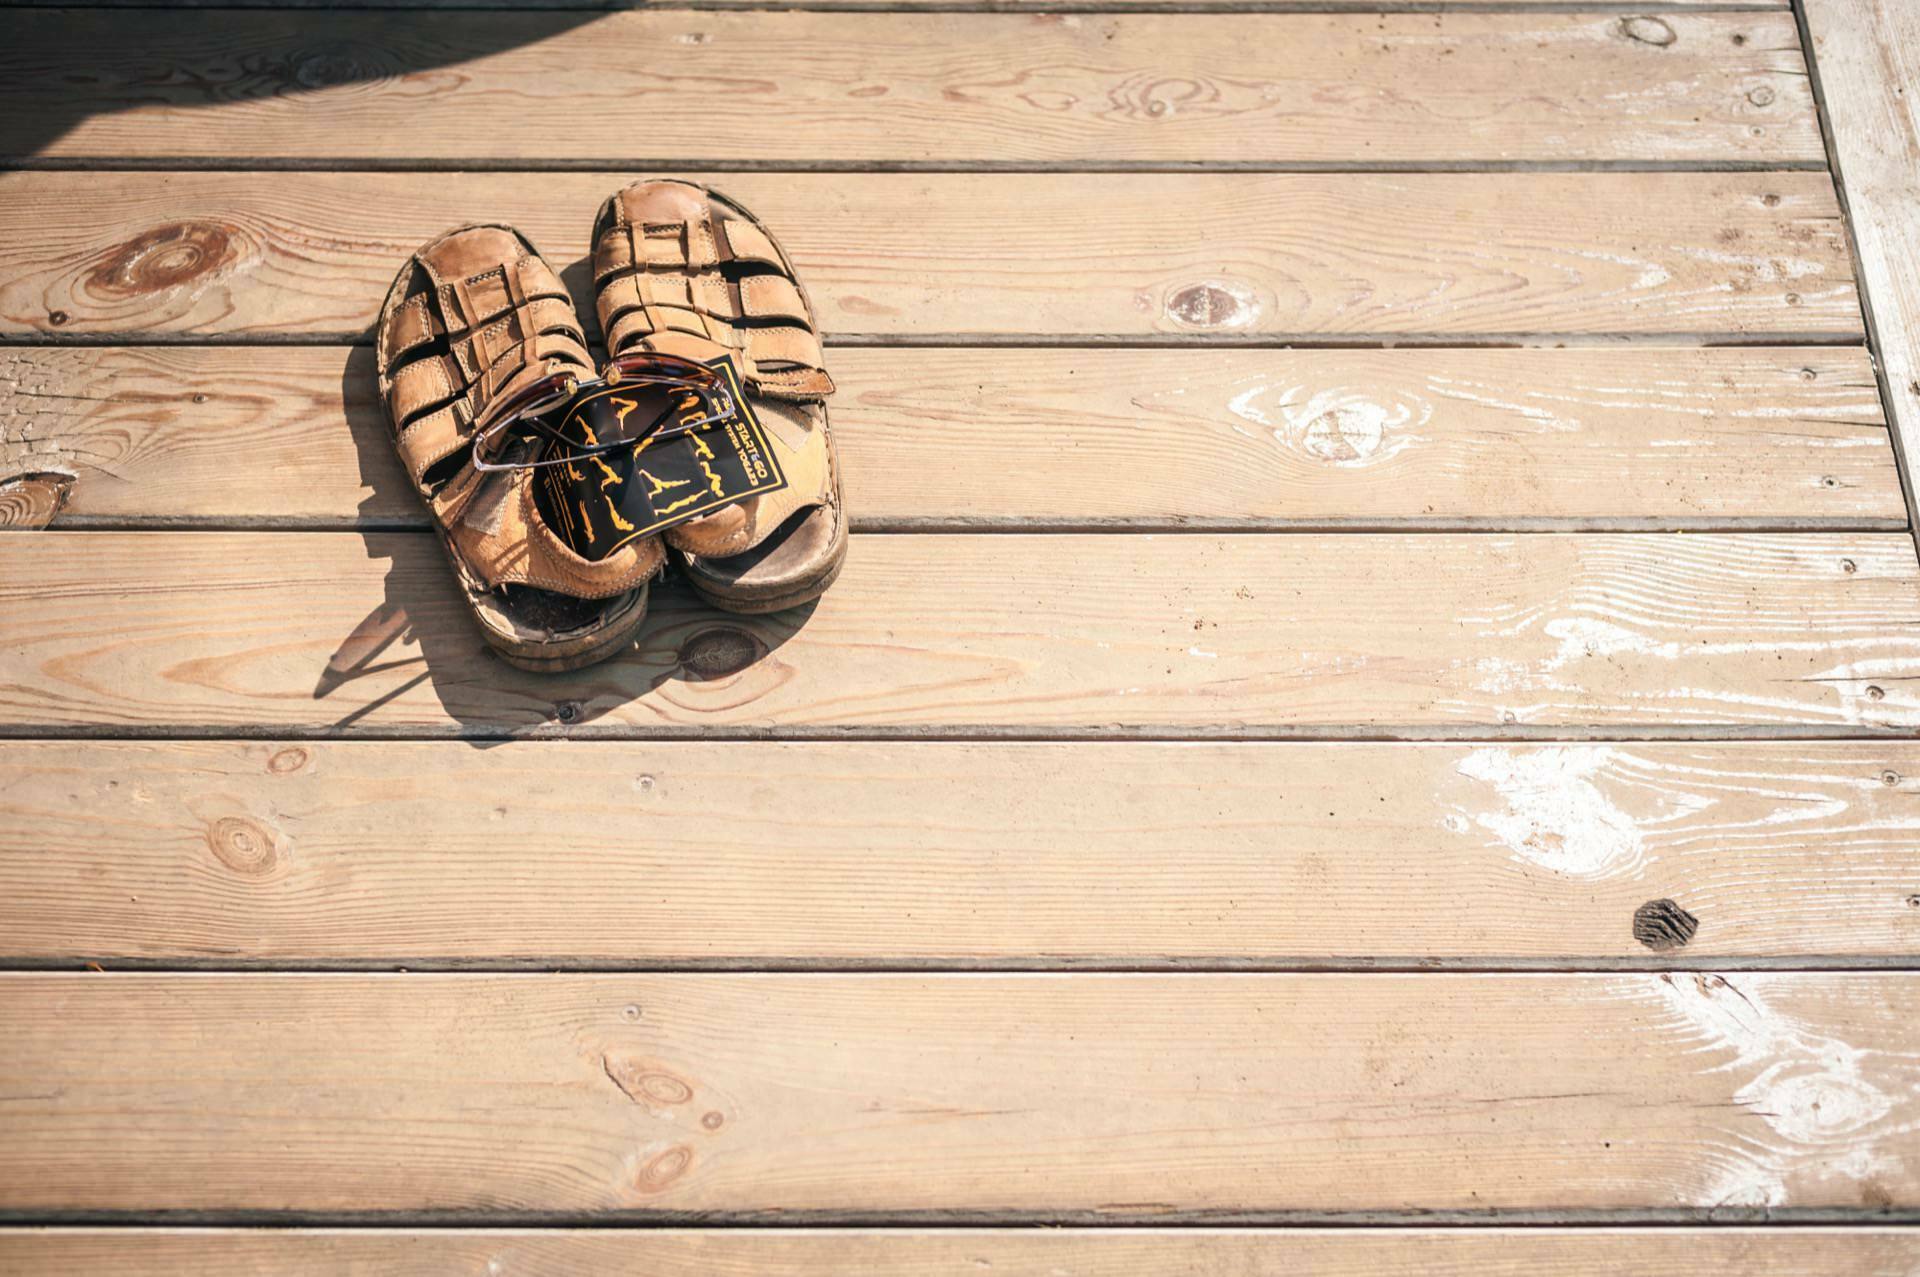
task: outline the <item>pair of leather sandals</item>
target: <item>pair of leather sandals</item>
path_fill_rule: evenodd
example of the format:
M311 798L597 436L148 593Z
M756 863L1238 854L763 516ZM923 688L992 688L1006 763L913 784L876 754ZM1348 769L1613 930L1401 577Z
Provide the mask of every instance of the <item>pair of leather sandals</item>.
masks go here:
M604 202L593 227L593 281L609 362L597 372L565 284L524 235L505 225L470 225L447 232L416 251L396 276L377 323L377 369L402 463L430 511L467 603L489 643L510 665L556 672L590 664L629 648L645 616L649 589L672 553L692 587L713 606L761 614L805 604L828 589L846 557L847 531L825 401L832 393L811 304L779 242L750 211L713 190L681 180L637 182Z

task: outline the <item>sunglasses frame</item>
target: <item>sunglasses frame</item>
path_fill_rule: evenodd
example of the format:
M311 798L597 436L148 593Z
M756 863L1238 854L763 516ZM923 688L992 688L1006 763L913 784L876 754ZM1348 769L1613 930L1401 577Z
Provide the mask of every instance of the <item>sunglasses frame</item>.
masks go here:
M490 406L475 425L472 465L479 472L522 470L573 464L579 461L637 447L642 443L687 436L739 416L726 378L712 368L685 357L655 352L635 352L611 359L599 377L584 379L568 374L554 374L528 385L507 399ZM638 435L609 443L588 445L569 438L539 418L589 392L635 385L663 386L696 395L710 410L702 417L666 425L673 412L672 406ZM487 457L515 426L529 425L534 434L572 449L566 456L503 463Z

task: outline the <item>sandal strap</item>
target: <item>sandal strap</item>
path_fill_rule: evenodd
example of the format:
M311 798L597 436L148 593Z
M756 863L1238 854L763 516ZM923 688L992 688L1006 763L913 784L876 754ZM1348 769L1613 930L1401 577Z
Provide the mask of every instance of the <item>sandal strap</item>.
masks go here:
M636 349L684 351L691 336L735 354L749 389L767 396L798 401L820 400L834 392L810 309L789 264L766 230L748 219L722 216L707 200L702 214L671 222L630 220L621 197L614 197L612 222L604 227L595 248L596 303L610 354ZM726 272L726 263L753 266L753 273Z
M539 257L527 256L472 276L440 285L438 292L441 310L450 330L473 328L488 323L509 311L519 310L536 298L567 298L569 294L559 277Z
M378 336L378 357L383 368L402 356L445 335L445 329L434 310L429 294L422 293L409 297L395 307L382 321Z
M471 435L471 418L463 401L456 401L410 423L401 432L396 441L403 463L416 486L422 484L425 474L431 467L465 447Z
M473 471L469 467L433 500L435 511L458 558L488 591L507 585L527 586L580 598L607 598L634 589L652 577L664 563L664 551L657 536L639 537L598 561L585 560L558 538L539 515L532 493L533 471L521 470L506 475Z
M467 381L457 363L447 356L429 354L401 365L391 373L387 393L387 403L392 420L401 432L417 418L466 395Z
M382 385L403 463L424 494L426 472L469 444L474 420L514 381L530 370L592 374L592 361L564 282L516 233L505 227L479 226L449 233L415 253L411 265L426 286L394 303L381 319L376 338Z
M561 298L541 297L511 311L492 323L450 343L450 350L469 380L476 380L520 347L528 338L550 333L567 337L575 345L584 347L585 340L570 303Z

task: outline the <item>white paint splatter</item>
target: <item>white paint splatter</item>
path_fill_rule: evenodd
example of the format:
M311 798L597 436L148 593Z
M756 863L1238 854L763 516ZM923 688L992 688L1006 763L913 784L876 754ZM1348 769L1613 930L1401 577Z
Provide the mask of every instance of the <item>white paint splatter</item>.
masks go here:
M1672 275L1660 262L1597 250L1583 250L1563 247L1562 251L1572 256L1607 262L1636 272L1631 289L1643 290L1661 287L1671 281Z
M1189 655L1197 658L1208 659L1217 659L1218 656L1217 652L1205 650L1196 646L1190 646L1187 650Z
M1717 265L1743 268L1751 271L1755 279L1761 282L1778 283L1823 274L1828 268L1825 264L1808 259L1792 257L1768 257L1726 252L1703 247L1677 245L1674 250L1690 257Z
M1501 802L1498 806L1475 805L1458 811L1495 836L1517 860L1578 879L1593 880L1638 872L1647 860L1643 834L1638 824L1603 792L1593 779L1616 762L1617 752L1608 747L1568 746L1517 750L1495 747L1477 749L1456 765L1459 774L1491 786Z
M1271 428L1276 423L1258 408L1258 399L1271 393L1271 388L1263 384L1257 384L1236 395L1229 401L1229 408L1235 415L1259 425Z
M1423 402L1398 400L1382 401L1371 391L1336 387L1319 390L1297 402L1305 387L1265 389L1281 419L1276 423L1271 412L1256 405L1252 390L1235 397L1230 407L1245 419L1269 426L1276 441L1286 448L1319 462L1345 468L1374 465L1389 459L1423 438L1416 433L1430 419L1431 407Z
M1677 973L1622 980L1617 993L1659 1004L1669 1025L1699 1043L1699 1051L1732 1052L1732 1057L1713 1071L1739 1070L1751 1074L1732 1095L1735 1103L1762 1120L1777 1139L1769 1144L1740 1131L1716 1167L1703 1204L1777 1207L1789 1203L1789 1181L1806 1177L1861 1181L1873 1176L1901 1176L1903 1161L1887 1147L1898 1137L1920 1130L1920 1121L1887 1122L1897 1107L1911 1106L1920 1095L1920 1061L1909 1055L1864 1050L1818 1031L1768 1006L1762 978L1744 980L1739 987L1718 974Z
M1535 404L1520 403L1493 395L1486 386L1436 375L1431 380L1438 393L1446 398L1465 401L1511 413L1527 421L1558 431L1578 430L1582 424L1576 416L1566 415Z

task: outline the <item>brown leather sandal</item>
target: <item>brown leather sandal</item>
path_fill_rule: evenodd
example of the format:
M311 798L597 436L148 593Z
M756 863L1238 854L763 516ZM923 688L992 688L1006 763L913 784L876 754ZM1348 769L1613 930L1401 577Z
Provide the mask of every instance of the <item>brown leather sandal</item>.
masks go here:
M807 603L828 589L844 562L848 537L825 401L835 388L825 369L813 309L783 248L746 208L709 188L679 180L638 181L604 202L593 231L597 308L610 355L649 350L705 362L731 356L788 485L666 530L663 537L680 555L689 581L711 604L736 612L770 612Z
M659 536L636 538L595 562L576 553L548 526L533 498L532 470L475 468L474 439L488 412L593 376L584 337L566 288L526 238L507 226L473 225L449 231L419 249L400 270L382 308L377 331L377 369L402 462L428 508L483 636L507 663L529 670L560 671L594 663L629 646L646 613L649 584L665 562Z

